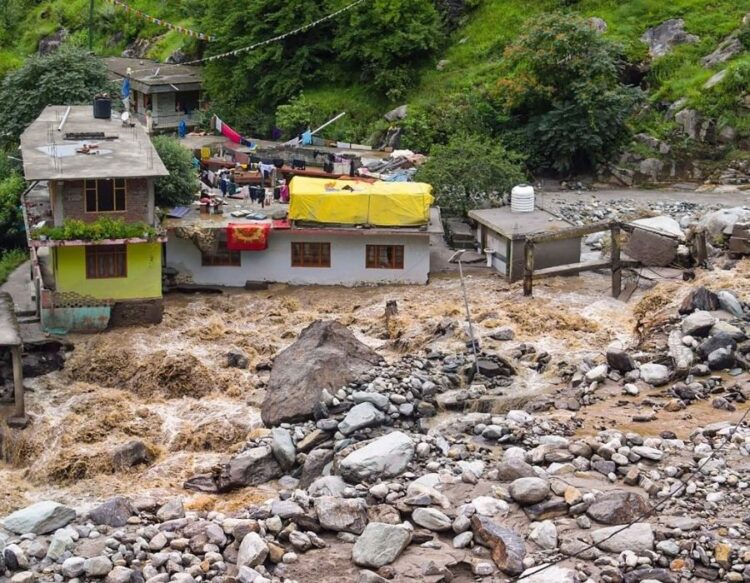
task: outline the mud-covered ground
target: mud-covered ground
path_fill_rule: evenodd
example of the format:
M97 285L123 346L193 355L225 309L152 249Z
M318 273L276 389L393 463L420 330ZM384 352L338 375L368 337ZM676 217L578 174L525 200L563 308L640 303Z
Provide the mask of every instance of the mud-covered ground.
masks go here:
M230 510L273 495L272 485L216 496L187 493L181 486L186 477L206 471L238 449L249 436L264 432L258 411L273 356L292 342L303 328L316 319L334 318L346 325L363 341L391 360L432 347L462 352L468 339L460 282L455 273L435 277L428 286L394 286L352 289L348 288L275 286L263 292L234 292L216 296L168 296L162 325L115 330L93 336L74 336L75 347L62 371L27 381L31 426L22 433L4 429L0 467L0 515L34 501L51 498L79 506L118 494L185 495L188 508ZM695 283L685 284L677 271L663 270L630 275L637 288L627 304L609 297L609 275L592 273L536 282L533 298L523 298L521 288L478 268L465 278L476 332L485 350L506 352L525 342L551 354L551 362L544 374L523 369L506 396L523 401L546 395L564 399L568 389L557 374L566 363L575 363L588 356L602 355L611 341L648 343L648 336ZM735 414L705 405L673 413L661 411L655 421L631 427L634 413L648 407L649 393L627 398L604 385L601 391L611 397L576 412L559 410L548 415L578 418L581 434L614 427L655 435L666 428L685 434L701 423L733 419ZM113 448L135 439L144 440L156 461L144 469L114 472L110 459ZM750 260L729 271L698 272L698 283L750 295ZM250 361L247 369L229 368L226 355L231 350L245 353ZM515 339L509 342L494 341L486 335L504 325L514 329ZM386 325L383 308L388 300L397 300L399 314Z

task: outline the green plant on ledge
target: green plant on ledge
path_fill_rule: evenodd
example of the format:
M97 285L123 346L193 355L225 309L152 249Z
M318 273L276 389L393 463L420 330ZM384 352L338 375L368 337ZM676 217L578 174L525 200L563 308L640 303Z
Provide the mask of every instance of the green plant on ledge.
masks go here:
M50 240L61 241L73 240L94 241L113 239L123 239L136 238L153 239L157 234L157 230L143 222L126 223L120 219L113 219L104 217L90 223L75 219L66 219L62 226L45 226L33 231L31 235L35 240L45 237Z

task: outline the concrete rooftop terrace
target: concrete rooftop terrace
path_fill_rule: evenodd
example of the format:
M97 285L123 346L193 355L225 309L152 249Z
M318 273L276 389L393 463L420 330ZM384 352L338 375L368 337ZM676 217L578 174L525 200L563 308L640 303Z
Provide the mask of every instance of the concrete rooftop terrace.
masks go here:
M150 93L146 88L155 88L161 86L167 86L169 91L177 90L172 85L176 86L180 90L200 89L201 81L201 67L169 63L161 63L145 59L118 57L111 57L103 59L113 81L127 77L129 68L131 81L143 86L144 92Z
M39 116L21 135L21 146L25 179L30 180L70 180L75 179L155 177L169 175L167 170L158 155L143 127L131 118L132 125L124 126L116 112L111 119L98 119L93 117L93 105L70 106L70 112L62 129L58 129L66 113L68 106L47 106ZM77 152L82 146L94 144L98 146L89 154Z
M567 222L546 211L538 209L532 212L512 212L510 205L491 209L469 211L469 217L475 220L479 223L509 239L522 239L529 235L558 231L574 226Z

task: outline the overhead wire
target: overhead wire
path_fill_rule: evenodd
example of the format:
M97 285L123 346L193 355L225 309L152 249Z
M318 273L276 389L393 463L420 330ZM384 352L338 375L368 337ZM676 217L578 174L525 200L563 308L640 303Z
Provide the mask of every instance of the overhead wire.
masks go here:
M614 531L596 543L589 544L583 548L568 556L562 557L541 566L537 569L531 568L530 572L514 577L509 581L514 582L519 581L538 574L560 563L570 559L575 559L583 553L593 549L623 532L629 528L647 518L655 511L678 495L682 490L686 488L688 483L700 473L705 465L730 442L738 429L750 412L750 407L748 407L719 447L713 450L710 455L703 459L702 463L694 470L686 480L680 479L680 484L677 488L673 488L671 492L660 501L620 528Z
M286 32L244 47L198 59L181 63L181 65L195 65L212 61L248 52L263 46L269 45L300 33L305 32L352 9L367 0L355 0L355 1L337 10L307 24ZM153 69L153 66L133 71L133 72L149 70Z

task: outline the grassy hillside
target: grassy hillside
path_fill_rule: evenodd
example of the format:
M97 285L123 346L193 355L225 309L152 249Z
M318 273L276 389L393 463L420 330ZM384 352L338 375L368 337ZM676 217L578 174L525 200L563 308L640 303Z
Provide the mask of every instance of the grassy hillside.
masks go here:
M493 87L502 71L503 51L519 34L525 25L544 12L574 12L586 17L600 17L608 24L606 36L620 43L629 62L647 72L643 80L650 103L659 104L686 98L688 105L717 120L719 127L730 123L743 137L750 137L750 118L739 101L744 87L750 79L750 53L746 50L726 63L707 70L700 60L713 51L726 36L742 28L742 17L750 12L750 0L672 0L668 2L640 0L481 0L462 17L461 23L446 39L441 50L432 61L413 69L414 84L403 101L415 108L427 108L451 95ZM17 65L25 55L36 51L40 40L63 28L69 31L68 42L86 46L89 0L9 0L19 6L17 22L12 33L0 37L0 71ZM386 127L381 114L401 103L389 103L382 92L372 91L367 85L341 81L334 85L327 79L318 79L305 89L305 95L323 115L344 110L349 113L334 131L340 135L362 140L375 129ZM136 38L146 38L152 41L148 56L161 60L178 49L194 54L197 46L193 40L141 20L103 0L95 0L95 52L102 55L118 54ZM701 38L697 43L678 46L669 55L650 61L646 45L639 39L646 30L671 18L684 18L687 32ZM201 4L196 0L182 0L166 3L155 0L131 0L132 6L176 24L200 30ZM644 130L659 138L667 138L674 133L675 123L648 109L633 120L634 129ZM731 70L726 80L709 90L703 88L706 81L719 70L726 67ZM744 26L743 43L750 39L750 27Z

